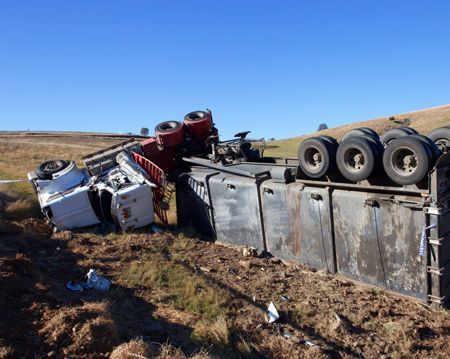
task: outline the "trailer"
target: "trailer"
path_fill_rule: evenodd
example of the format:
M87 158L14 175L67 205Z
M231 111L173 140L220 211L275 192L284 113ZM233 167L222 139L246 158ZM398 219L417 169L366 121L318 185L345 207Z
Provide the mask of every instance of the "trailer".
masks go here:
M202 159L185 159L191 166L190 171L180 174L177 183L178 226L193 225L199 234L208 240L241 246L252 246L284 260L304 264L418 299L439 306L448 306L450 294L450 153L442 155L428 175L427 182L412 186L380 185L380 180L351 183L342 179L311 180L298 170L294 159L285 164L252 163L244 162L222 166L213 164Z

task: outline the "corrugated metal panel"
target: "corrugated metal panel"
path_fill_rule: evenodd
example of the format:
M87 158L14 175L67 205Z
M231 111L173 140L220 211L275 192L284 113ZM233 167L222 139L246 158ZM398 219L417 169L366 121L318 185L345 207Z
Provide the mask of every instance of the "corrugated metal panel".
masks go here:
M201 236L209 240L215 240L215 232L211 205L208 187L208 179L217 174L217 172L205 169L199 169L190 173L180 175L176 185L177 187L176 195L177 207L177 219L179 227L184 227L192 225Z

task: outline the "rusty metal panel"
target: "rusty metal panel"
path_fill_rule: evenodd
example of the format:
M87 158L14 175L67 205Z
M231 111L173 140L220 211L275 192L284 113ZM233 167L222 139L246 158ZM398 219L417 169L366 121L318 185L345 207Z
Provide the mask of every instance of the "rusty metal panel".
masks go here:
M287 205L287 185L285 183L269 180L261 183L261 202L264 221L264 227L266 239L267 251L276 257L287 260L299 261L294 252L295 233L292 229L293 222L290 216L290 212Z
M214 176L209 179L209 188L217 241L234 245L254 247L261 251L266 250L264 238L260 208L259 189L259 180L222 173Z
M185 227L192 225L198 234L207 239L211 240L215 240L215 234L213 218L208 186L208 179L218 173L207 169L196 169L189 173L185 173L180 175L177 181L176 186L177 220L180 227Z
M327 188L313 187L306 187L300 183L285 184L274 181L266 181L261 184L262 207L267 246L267 250L273 255L283 259L296 261L301 263L308 264L315 269L325 269L331 272L335 272L335 265L333 248L332 225L332 219L330 215L330 207L329 192Z
M427 296L427 286L426 279L427 263L426 256L419 257L420 235L427 222L427 218L421 206L422 197L398 197L372 193L341 190L334 190L332 199L335 234L335 243L338 272L344 275L357 280L421 299L426 300Z

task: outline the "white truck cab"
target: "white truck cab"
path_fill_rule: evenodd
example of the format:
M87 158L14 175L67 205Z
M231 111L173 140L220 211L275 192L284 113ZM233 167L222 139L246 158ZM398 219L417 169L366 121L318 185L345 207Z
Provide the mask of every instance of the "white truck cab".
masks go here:
M37 167L35 172L27 174L33 185L39 201L41 209L49 223L53 225L56 231L90 226L105 222L113 224L119 229L126 231L145 226L154 221L154 213L152 199L152 187L156 186L151 183L145 173L126 152L122 151L116 156L113 166L94 175L90 174L87 168L79 169L73 161L54 160L44 162Z

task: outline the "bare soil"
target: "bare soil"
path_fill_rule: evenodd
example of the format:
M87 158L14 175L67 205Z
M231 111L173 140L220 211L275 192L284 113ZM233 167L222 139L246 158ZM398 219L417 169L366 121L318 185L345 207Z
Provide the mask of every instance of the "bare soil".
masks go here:
M333 358L398 358L449 357L450 316L447 311L431 309L416 301L374 288L357 284L330 274L314 271L305 266L289 265L270 258L243 257L240 250L202 241L174 232L158 234L140 233L121 235L113 234L99 235L88 232L52 234L49 228L39 218L15 222L2 220L0 224L0 306L3 310L0 325L0 353L5 357L107 357L121 344L114 357L125 348L136 346L134 341L127 347L124 343L139 339L151 349L149 357L161 357L163 345L170 343L174 357L200 355L204 357ZM171 287L157 286L154 279L136 284L131 267L151 265L152 259L168 270L182 266L186 281L203 280L198 292L212 288L224 298L221 305L226 333L227 341L216 341L197 335L198 325L207 315L189 309L181 310L176 299L166 295ZM108 293L91 290L73 292L64 287L70 280L82 281L89 268L93 268L112 281L113 285ZM280 321L269 325L265 319L266 308L272 300L281 315ZM215 331L212 320L206 330Z

